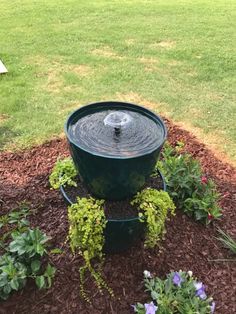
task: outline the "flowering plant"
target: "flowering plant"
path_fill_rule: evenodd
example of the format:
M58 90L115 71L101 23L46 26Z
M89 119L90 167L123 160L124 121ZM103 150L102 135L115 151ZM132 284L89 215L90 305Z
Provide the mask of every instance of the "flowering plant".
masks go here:
M210 314L214 313L215 307L215 303L212 298L207 297L204 285L192 276L192 271L186 272L181 271L168 274L166 280L161 280L160 278L151 276L150 272L146 271L144 273L144 281L146 290L150 292L151 294L152 301L144 304L138 303L132 306L135 312L139 314L187 314Z
M168 192L175 202L176 206L184 211L187 215L192 216L197 220L203 221L208 224L214 219L221 217L221 209L218 204L219 200L219 194L217 193L216 186L213 180L207 178L203 173L199 162L193 158L190 154L183 153L177 148L175 149L168 145L164 149L162 153L163 158L157 163L157 167L162 172L165 177Z

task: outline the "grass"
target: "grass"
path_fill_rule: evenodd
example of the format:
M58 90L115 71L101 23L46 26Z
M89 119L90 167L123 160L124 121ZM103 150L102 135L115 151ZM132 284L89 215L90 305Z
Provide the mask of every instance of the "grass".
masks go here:
M236 255L236 240L235 240L229 235L222 230L220 229L218 229L219 236L218 239L223 245L223 246L227 248L235 255Z
M0 0L1 22L0 32L1 44L0 57L10 72L0 76L0 149L5 150L23 148L38 144L63 132L63 125L68 113L81 105L95 101L114 99L131 101L145 105L181 124L219 152L223 152L236 166L236 135L235 122L236 118L235 89L236 78L234 69L236 40L232 38L235 34L236 4L234 0L197 0L193 1L181 0L136 0L114 1L98 0L94 1L58 0L42 1L22 0L14 1Z

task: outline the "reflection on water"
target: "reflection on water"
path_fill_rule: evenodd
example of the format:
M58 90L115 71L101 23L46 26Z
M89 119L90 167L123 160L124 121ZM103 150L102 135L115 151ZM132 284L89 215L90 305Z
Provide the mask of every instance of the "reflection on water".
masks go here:
M122 113L126 113L131 117L128 123L123 124L118 135L115 131L113 126L104 124L104 119L110 114L114 112L114 110L106 110L94 113L81 118L74 124L70 126L68 131L72 140L82 148L94 153L112 157L133 157L142 155L151 152L159 146L163 142L164 132L161 126L150 118L137 112L122 110Z

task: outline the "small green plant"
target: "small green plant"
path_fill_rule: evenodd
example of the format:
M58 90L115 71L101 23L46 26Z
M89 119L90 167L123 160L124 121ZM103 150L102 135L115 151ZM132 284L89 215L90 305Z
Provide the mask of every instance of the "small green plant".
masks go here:
M0 298L6 300L11 292L16 289L16 291L21 289L25 286L27 278L27 268L24 264L19 262L13 257L9 254L5 254L1 256L0 257Z
M163 236L165 232L165 224L169 210L172 215L174 214L175 206L173 202L169 196L167 192L149 188L143 190L137 194L134 198L131 203L133 205L137 204L138 205L140 221L147 223L147 231L146 235L145 246L153 248L157 243Z
M8 217L7 218L6 222L9 224L16 224L18 228L29 225L28 224L28 220L27 222L26 218L30 213L28 206L27 206L24 204L20 204L19 210L15 210L11 211L8 215L4 215Z
M220 229L218 229L218 231L220 235L218 238L219 242L220 240L221 242L224 246L225 247L229 249L235 256L236 254L236 241L230 236L222 230Z
M0 238L0 247L4 248L6 240L9 238L14 231L23 232L27 229L29 225L29 221L25 218L30 214L29 208L26 206L27 205L23 203L19 205L19 209L15 209L13 210L9 213L5 215L0 216L0 229L1 233Z
M144 280L146 291L150 292L152 301L144 304L138 303L132 306L137 314L178 314L194 314L198 313L207 314L213 314L215 307L215 303L211 297L207 297L203 283L197 281L197 278L192 278L192 271L186 272L181 271L177 272L172 272L167 275L167 279L163 280L157 277L152 277L149 271L144 271L145 280Z
M52 286L51 285L52 279L55 273L55 268L48 264L46 268L42 265L42 257L47 254L46 246L49 239L44 233L37 228L33 229L30 229L29 222L25 217L30 213L26 207L17 212L16 210L8 214L0 217L0 221L2 222L1 228L8 228L7 236L1 238L1 243L2 251L6 253L0 256L0 298L6 300L12 291L22 289L25 285L28 278L33 278L36 284L40 289Z
M181 154L178 154L175 149L167 145L164 149L162 155L163 158L157 163L157 167L163 174L165 178L167 186L167 190L170 194L178 208L182 209L187 215L192 216L196 219L208 223L221 216L221 209L218 205L219 199L219 195L216 190L216 186L213 180L207 178L202 172L200 163L190 155L185 153ZM177 146L177 151L181 152L182 147Z
M102 263L103 259L103 253L102 251L104 243L104 237L103 233L106 225L106 221L103 207L104 201L102 200L96 200L92 197L88 198L77 198L77 203L72 205L68 209L68 215L70 227L69 228L69 238L72 251L80 253L83 257L86 264L80 268L81 294L89 303L89 299L84 289L84 279L86 270L89 270L102 294L102 288L107 289L112 295L113 293L104 280L101 275L100 272L96 271L92 265L92 260L96 258Z
M23 259L27 259L32 258L36 256L43 256L46 252L45 243L50 239L37 228L33 229L29 229L23 233L17 232L12 233L12 237L13 241L10 242L8 247L10 252L16 254Z
M61 185L62 186L68 185L71 186L77 186L76 181L75 183L74 179L77 175L77 171L71 158L67 158L63 159L58 159L54 166L51 174L49 178L49 180L50 184L53 189L59 189Z

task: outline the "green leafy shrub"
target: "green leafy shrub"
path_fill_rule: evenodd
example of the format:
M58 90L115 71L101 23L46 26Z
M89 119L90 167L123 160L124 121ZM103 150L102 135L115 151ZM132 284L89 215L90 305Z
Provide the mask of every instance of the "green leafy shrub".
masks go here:
M85 271L89 270L91 274L94 278L97 285L101 293L102 292L102 288L106 288L111 294L113 294L111 290L101 276L100 272L96 271L92 265L92 259L97 258L101 263L103 260L103 253L102 251L104 243L104 237L103 233L106 225L106 221L103 207L104 201L102 200L96 200L92 197L88 198L77 198L77 203L72 205L68 209L68 215L70 227L69 228L69 237L71 248L74 253L77 251L83 256L85 262L84 266L80 268L80 276L81 284L80 286L82 295L88 302L89 300L84 290L84 281Z
M25 286L27 278L27 268L23 263L17 262L17 260L9 254L5 254L1 256L0 257L0 298L4 299L4 300L8 298L9 294L14 290L19 290L23 288Z
M55 268L48 264L46 268L42 266L42 258L47 254L46 247L49 238L42 232L38 228L34 229L30 229L29 222L25 217L29 214L28 208L23 208L19 212L15 211L0 217L1 224L1 228L8 227L6 228L11 230L7 232L7 236L1 238L1 246L4 254L0 256L0 298L7 299L9 295L12 291L22 289L25 285L28 278L34 279L36 284L40 289L52 286L51 285L52 279L55 273Z
M4 248L6 240L15 232L13 231L23 232L27 230L29 225L29 221L26 219L29 214L29 208L23 203L19 205L19 209L17 210L13 210L9 213L5 215L0 216L0 229L1 233L0 238L0 247Z
M39 255L39 256L43 256L46 252L45 243L50 239L37 228L34 229L28 229L26 232L22 233L16 232L12 234L12 239L14 240L10 242L8 247L10 252L22 257L22 259L29 259Z
M219 218L221 215L221 209L218 205L219 195L216 190L216 185L212 180L203 175L201 168L200 163L190 155L185 153L180 153L181 149L177 148L178 154L175 149L174 149L167 145L162 152L162 159L157 163L157 167L163 174L165 178L167 186L167 190L173 199L177 207L183 210L187 214L194 217L197 220L203 221L207 223L211 222L215 218Z
M50 184L53 189L59 189L60 186L66 186L64 185L75 186L76 188L77 184L73 179L77 176L77 172L72 159L70 158L66 158L61 160L60 159L56 162L54 166L51 174L49 178L49 180Z
M198 313L207 314L212 314L215 309L215 303L212 298L207 297L205 290L205 286L195 278L192 277L192 271L186 272L172 272L167 275L167 279L163 280L157 277L152 278L151 274L145 270L144 274L150 275L144 279L146 290L150 292L152 301L144 304L138 303L133 306L135 312L139 314L147 314L145 313L154 314L194 314Z
M157 243L163 236L165 232L165 224L169 210L172 215L174 214L175 206L173 202L169 196L167 192L149 188L143 190L137 194L134 198L131 203L133 205L137 204L138 205L140 221L147 223L147 230L145 244L148 247L154 247Z

